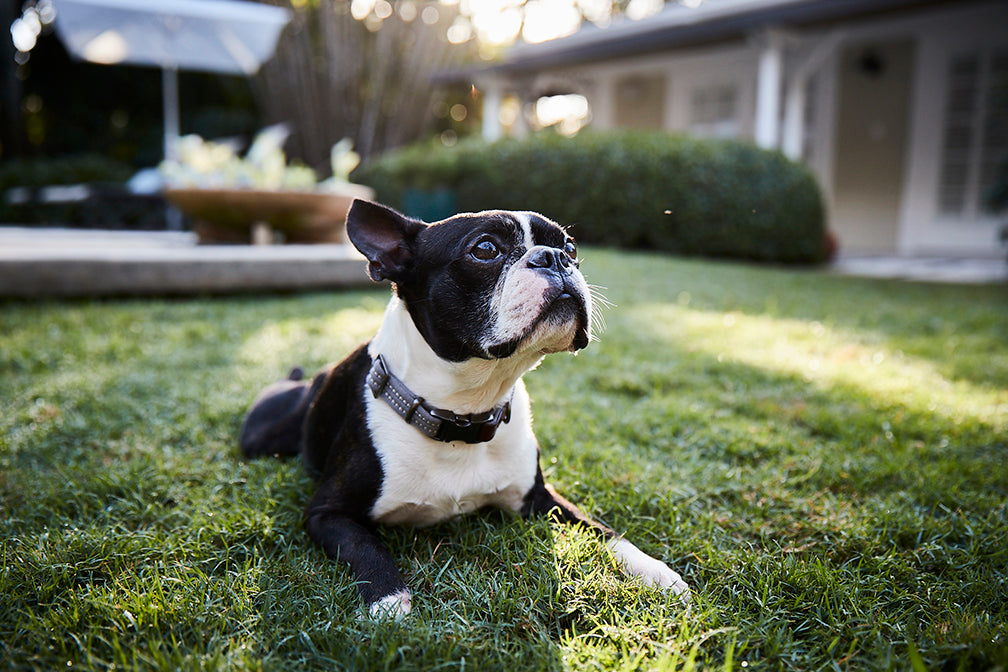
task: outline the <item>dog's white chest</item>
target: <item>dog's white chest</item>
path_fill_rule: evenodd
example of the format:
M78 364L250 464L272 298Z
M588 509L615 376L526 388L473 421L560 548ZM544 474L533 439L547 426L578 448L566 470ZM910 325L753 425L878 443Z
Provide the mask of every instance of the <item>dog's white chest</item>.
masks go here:
M522 388L512 401L512 417L509 423L501 426L493 440L485 444L445 443L427 438L414 427L407 424L380 399L368 399L368 423L383 470L382 488L371 512L372 519L385 524L429 525L488 505L516 511L534 482L538 457L538 448L531 430L527 396Z

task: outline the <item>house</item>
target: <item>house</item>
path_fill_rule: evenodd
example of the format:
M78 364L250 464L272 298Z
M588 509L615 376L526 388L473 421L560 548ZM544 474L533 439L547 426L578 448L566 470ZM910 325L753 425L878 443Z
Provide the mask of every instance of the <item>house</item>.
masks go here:
M1002 253L998 235L1005 219L985 209L983 193L1008 155L1008 2L1001 0L708 0L695 9L674 2L647 19L617 23L605 28L590 26L567 38L513 47L501 62L475 75L475 84L484 93L483 135L489 139L522 132L522 115L513 112L548 95L578 94L588 101L591 128L644 127L709 136L743 138L806 162L821 180L831 226L844 253L866 254L995 256Z

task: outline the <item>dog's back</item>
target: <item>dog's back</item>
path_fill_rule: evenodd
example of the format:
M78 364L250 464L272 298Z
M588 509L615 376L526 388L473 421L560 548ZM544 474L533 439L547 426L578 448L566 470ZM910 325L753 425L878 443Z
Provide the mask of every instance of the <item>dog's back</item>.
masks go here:
M301 439L303 422L313 396L311 383L302 380L304 372L299 368L293 368L286 379L270 385L255 399L243 422L240 433L240 445L243 455L249 458L265 456L294 456L300 452Z

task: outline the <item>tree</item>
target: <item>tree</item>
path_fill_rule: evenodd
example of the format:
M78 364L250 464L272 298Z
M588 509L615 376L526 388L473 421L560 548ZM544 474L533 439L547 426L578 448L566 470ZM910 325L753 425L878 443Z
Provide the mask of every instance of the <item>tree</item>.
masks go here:
M265 117L272 122L290 122L293 133L286 150L319 171L326 171L330 147L343 137L351 138L364 158L415 140L429 130L438 91L437 76L454 66L493 58L504 45L522 37L544 39L551 29L572 32L585 20L604 25L621 12L633 17L634 0L512 0L502 3L445 3L432 0L260 0L293 9L293 20L280 40L275 57L264 65L255 82L256 97ZM658 10L663 0L637 0L637 15ZM695 6L701 0L679 0Z
M469 47L449 43L445 34L454 17L451 8L439 4L385 3L364 17L354 18L350 2L323 0L288 3L281 0L269 0L276 5L293 6L293 19L281 38L274 58L264 65L253 86L264 116L272 122L290 121L293 133L286 147L289 153L322 172L328 167L330 147L345 136L352 139L358 152L364 157L416 140L429 128L435 94L434 76L462 60Z

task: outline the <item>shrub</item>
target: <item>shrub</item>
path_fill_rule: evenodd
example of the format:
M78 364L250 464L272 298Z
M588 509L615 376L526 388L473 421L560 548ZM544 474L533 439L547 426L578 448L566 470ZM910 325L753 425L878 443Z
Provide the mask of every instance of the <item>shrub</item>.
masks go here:
M579 241L623 247L656 249L675 253L791 263L821 262L826 254L824 214L820 192L811 172L776 152L766 151L742 142L702 140L656 132L624 131L607 133L582 133L572 139L546 133L519 140L505 140L490 144L474 139L448 149L428 142L388 154L359 168L352 178L375 189L380 200L403 209L405 194L417 190L452 189L458 209L475 211L492 208L535 210L574 228Z
M62 225L91 228L137 228L141 229L164 228L164 202L160 197L129 194L123 184L135 172L131 166L100 155L86 154L69 156L11 160L0 163L0 222L28 225ZM91 197L79 201L47 202L39 198L42 188L62 185L88 185ZM15 188L21 192L22 198L13 198Z

